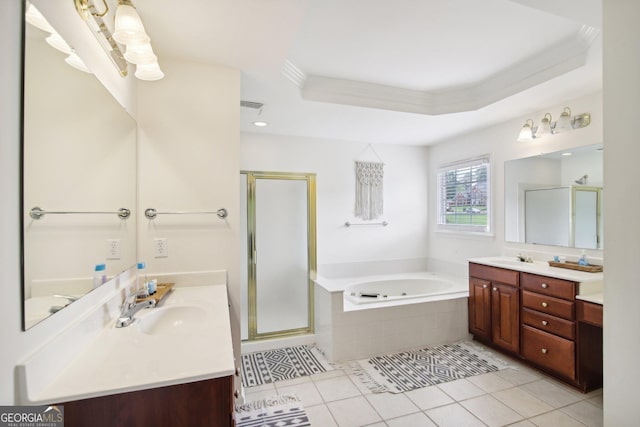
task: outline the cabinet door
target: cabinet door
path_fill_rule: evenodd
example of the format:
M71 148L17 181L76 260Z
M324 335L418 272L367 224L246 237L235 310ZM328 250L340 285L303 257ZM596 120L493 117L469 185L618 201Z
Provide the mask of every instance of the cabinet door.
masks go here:
M519 292L518 288L493 283L491 289L491 301L492 339L495 344L507 350L514 352L519 352Z
M471 277L469 284L469 332L477 336L490 340L491 336L491 285L489 281L479 279Z

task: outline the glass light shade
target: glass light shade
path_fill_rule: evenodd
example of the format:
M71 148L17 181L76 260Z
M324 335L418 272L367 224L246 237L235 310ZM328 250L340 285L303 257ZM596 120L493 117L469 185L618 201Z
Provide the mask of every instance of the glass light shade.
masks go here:
M127 5L120 4L117 8L115 16L115 30L113 36L116 41L122 44L126 44L140 42L148 38L141 20L134 7Z
M565 107L561 115L558 120L554 129L556 133L572 129L571 118L571 111L569 107Z
M533 140L533 131L532 129L533 125L533 121L530 119L526 121L526 122L523 126L520 132L518 139L518 141L529 141Z
M33 5L29 3L25 14L25 18L28 23L32 25L45 32L54 33L55 31L38 9Z
M148 81L153 81L161 79L164 77L164 73L161 70L158 63L156 62L150 64L137 64L135 75L138 79Z
M76 53L72 51L71 53L65 60L66 63L79 70L91 74L91 72L88 68Z
M139 65L140 64L151 64L157 61L157 57L154 53L152 48L150 42L145 43L133 43L127 44L126 51L124 54L124 58L129 62Z
M552 131L551 130L551 115L547 112L544 117L542 119L539 126L538 127L535 135L537 139L538 138L544 137L550 135L551 135Z
M72 54L72 49L60 35L56 31L47 37L46 41L49 45L62 52L68 55Z

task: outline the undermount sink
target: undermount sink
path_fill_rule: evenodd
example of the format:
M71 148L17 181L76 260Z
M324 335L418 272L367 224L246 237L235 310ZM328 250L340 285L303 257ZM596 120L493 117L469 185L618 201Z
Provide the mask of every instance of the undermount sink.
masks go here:
M512 265L517 266L531 264L533 263L528 263L523 261L513 260L497 259L493 262L506 265Z
M166 307L150 309L152 311L137 319L138 327L141 332L149 335L164 334L180 334L199 329L203 324L208 313L202 308L193 306L170 306Z

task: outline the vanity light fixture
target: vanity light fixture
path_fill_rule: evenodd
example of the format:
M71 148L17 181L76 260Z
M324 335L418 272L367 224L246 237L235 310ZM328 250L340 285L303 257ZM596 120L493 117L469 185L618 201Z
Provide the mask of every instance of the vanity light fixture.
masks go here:
M54 31L45 39L48 44L58 50L70 56L73 50L66 42L58 33Z
M544 137L552 134L551 126L551 121L552 117L550 113L546 113L542 119L540 125L539 125L535 135L537 139L538 138Z
M520 132L518 139L518 141L528 141L533 140L534 136L533 132L533 128L534 124L532 119L528 119L523 126Z
M555 129L556 133L558 132L570 130L572 129L571 116L571 110L569 107L565 107L560 117L556 123Z
M31 3L27 3L27 6L25 14L25 19L28 23L45 32L51 33L55 32L55 31L38 9Z
M91 74L91 69L90 71L78 55L72 49L72 51L66 59L65 57L65 62L76 69L87 73Z
M106 0L102 0L104 7L104 11L99 13L92 0L74 0L77 11L86 22L123 77L128 74L128 63L135 64L136 68L135 76L141 80L153 81L163 78L164 74L161 69L151 46L150 39L135 8L130 0L119 0L114 19L114 33L110 31L102 18L108 14L109 8ZM119 43L125 46L125 54L121 51Z
M518 141L530 141L534 139L570 130L583 128L589 125L591 120L590 113L585 113L571 117L571 108L565 107L559 118L556 122L552 122L552 117L550 113L546 113L542 119L539 126L534 126L534 122L530 119L525 122L519 134Z
M91 70L87 67L71 46L59 35L42 14L34 5L28 2L25 14L25 20L31 25L49 34L45 40L50 46L67 55L65 62L76 69L91 74Z

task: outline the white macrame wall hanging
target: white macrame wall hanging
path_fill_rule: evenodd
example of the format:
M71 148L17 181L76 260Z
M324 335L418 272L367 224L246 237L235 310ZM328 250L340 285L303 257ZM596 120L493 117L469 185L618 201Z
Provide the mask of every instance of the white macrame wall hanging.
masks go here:
M371 220L379 218L383 213L383 169L384 163L380 162L360 161L355 161L356 188L355 201L355 216L365 220Z

